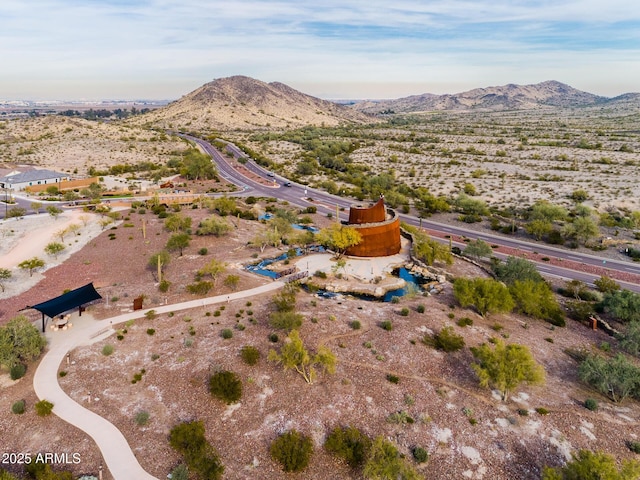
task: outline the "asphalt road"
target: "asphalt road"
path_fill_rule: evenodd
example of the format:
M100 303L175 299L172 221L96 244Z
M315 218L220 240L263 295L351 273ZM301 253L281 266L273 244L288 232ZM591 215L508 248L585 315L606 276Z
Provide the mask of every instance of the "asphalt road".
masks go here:
M275 181L274 186L266 186L250 179L235 171L227 162L224 156L209 143L201 139L187 135L182 135L200 146L204 151L211 155L217 166L221 176L242 188L245 195L266 196L276 197L303 208L312 204L305 199L312 198L313 204L321 211L331 212L335 215L337 210L342 220L346 220L346 212L355 200L334 195L299 184L290 181L290 187L283 186L288 180L259 166L234 145L229 144L229 149L238 157L243 157L248 159L245 165L249 170L269 181ZM454 235L483 240L490 244L513 248L523 251L536 252L543 256L559 258L593 267L603 268L640 276L640 264L629 261L615 260L553 247L538 243L529 242L504 236L490 234L428 220L421 220L415 216L400 214L402 221L447 235ZM577 279L591 285L598 275L544 263L537 263L538 269L542 274L563 279ZM640 293L640 284L617 281L625 288Z

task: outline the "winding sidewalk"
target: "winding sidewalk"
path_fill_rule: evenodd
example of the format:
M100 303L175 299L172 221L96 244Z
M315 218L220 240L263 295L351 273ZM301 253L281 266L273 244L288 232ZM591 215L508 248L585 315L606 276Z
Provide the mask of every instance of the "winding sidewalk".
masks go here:
M49 335L49 350L42 359L34 375L33 385L37 397L54 403L53 413L65 421L87 433L96 443L101 452L107 467L115 480L158 480L142 468L122 433L112 424L100 416L85 408L72 399L63 391L58 382L58 368L70 350L76 347L93 343L103 339L114 333L112 326L131 320L144 317L146 312L153 310L159 314L205 306L253 296L279 289L285 284L279 280L252 289L170 305L166 305L133 312L97 321L87 322L79 322L73 328L55 336Z

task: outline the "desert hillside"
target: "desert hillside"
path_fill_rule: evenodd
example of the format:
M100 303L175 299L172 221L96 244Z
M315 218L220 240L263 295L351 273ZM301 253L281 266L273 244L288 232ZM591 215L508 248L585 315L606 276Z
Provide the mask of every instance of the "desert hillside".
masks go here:
M235 76L214 80L163 108L154 111L142 117L133 119L136 123L145 123L168 128L178 128L188 130L204 129L225 130L251 130L275 128L295 128L310 124L332 126L347 122L366 123L376 121L364 114L344 106L307 95L279 82L267 83L244 76Z

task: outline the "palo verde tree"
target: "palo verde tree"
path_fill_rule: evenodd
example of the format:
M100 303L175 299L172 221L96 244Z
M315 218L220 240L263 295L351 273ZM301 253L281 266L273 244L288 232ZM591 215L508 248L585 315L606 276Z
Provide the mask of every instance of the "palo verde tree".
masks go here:
M468 243L466 247L463 252L465 256L473 258L477 260L484 257L489 257L492 255L493 251L490 245L485 242L481 239L477 239Z
M327 346L320 346L315 354L310 353L305 347L299 334L298 330L292 330L286 340L279 353L272 349L268 355L268 360L277 363L282 364L285 370L292 369L299 373L305 380L308 384L312 384L317 376L317 368L327 373L331 374L335 373L337 360L335 356Z
M338 259L345 254L348 248L358 245L362 242L362 236L356 228L346 226L336 222L330 226L322 229L317 233L316 238L320 244L335 252Z
M554 468L546 466L543 470L541 480L637 480L640 476L640 462L632 459L623 462L621 467L619 468L614 457L605 453L599 452L593 452L586 450L581 450L577 453L572 454L572 460L563 466Z
M213 258L197 272L199 276L210 276L212 280L214 289L218 279L226 270L227 264L214 258Z
M628 397L635 397L640 398L640 369L623 354L619 354L614 357L609 359L597 354L589 354L581 363L579 367L578 372L580 379L604 395L608 396L613 402L621 402Z
M178 251L180 256L182 256L184 249L188 247L191 239L189 234L185 233L176 233L171 236L168 240L165 248L169 251Z
M509 394L523 382L533 385L543 383L545 379L545 372L543 367L536 362L527 347L519 344L505 344L502 340L497 339L493 348L485 344L470 349L478 362L471 365L478 375L481 387L493 387L500 391L502 401L507 401Z
M32 259L25 260L18 264L18 267L29 272L29 276L32 277L34 271L45 266L45 261L37 257L30 258Z
M510 312L514 306L514 302L508 289L504 284L495 280L487 278L459 278L454 281L454 295L456 299L462 307L466 307L473 306L484 317L491 313Z

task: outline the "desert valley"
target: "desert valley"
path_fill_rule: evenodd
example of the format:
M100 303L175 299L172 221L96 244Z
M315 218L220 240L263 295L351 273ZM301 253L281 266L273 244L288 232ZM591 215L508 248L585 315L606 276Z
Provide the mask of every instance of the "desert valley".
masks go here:
M555 479L576 465L602 464L632 480L640 474L640 267L640 93L604 98L556 82L484 88L453 95L424 95L384 101L332 102L311 97L288 86L240 76L218 79L166 105L110 105L102 109L5 105L0 111L0 334L0 478L129 479L138 471L146 478L200 479L359 478L386 479ZM363 258L348 252L363 241L350 209L372 209L381 199L389 210L379 226L400 219L399 252ZM34 306L92 283L100 297L48 317ZM50 171L56 180L17 181Z

